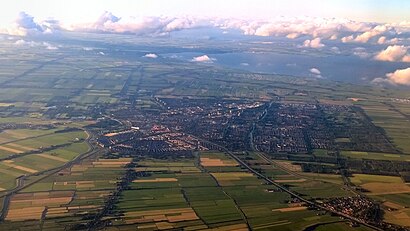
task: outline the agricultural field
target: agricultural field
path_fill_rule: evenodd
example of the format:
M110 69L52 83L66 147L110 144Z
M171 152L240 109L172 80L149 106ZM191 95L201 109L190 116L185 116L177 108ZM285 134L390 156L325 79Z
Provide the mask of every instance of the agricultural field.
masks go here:
M114 222L115 226L124 227L135 227L152 230L170 228L179 228L188 227L193 230L208 228L218 228L218 230L247 230L249 226L253 229L268 230L275 228L282 230L289 230L302 229L313 221L318 222L331 221L335 219L327 215L317 216L315 212L310 210L301 203L290 203L290 197L286 194L277 190L272 186L267 185L255 176L240 168L238 163L226 154L219 152L208 152L199 152L195 159L163 160L148 158L137 161L135 170L138 174L138 178L131 183L131 188L122 192L117 208L121 215L121 219Z
M381 202L385 212L384 219L389 222L405 226L409 226L410 214L409 204L410 194L410 185L403 182L400 177L392 176L366 175L367 174L354 174L350 179L352 183L361 187L366 190L366 194L377 200Z
M0 171L2 175L0 182L0 191L6 191L16 187L17 178L24 176L36 174L56 168L65 164L80 155L87 152L90 148L86 141L88 134L82 130L63 130L67 128L63 126L56 126L58 127L48 129L44 128L33 129L10 129L0 132L0 136L2 140L0 143Z
M52 230L57 230L70 228L74 228L90 220L83 217L90 213L90 218L105 206L106 200L116 188L118 179L125 173L125 165L130 163L131 159L124 158L114 159L106 159L99 157L95 157L84 161L74 165L70 168L62 170L33 184L11 197L9 208L5 217L5 222L0 225L0 229L13 229L17 227L38 227L33 229Z

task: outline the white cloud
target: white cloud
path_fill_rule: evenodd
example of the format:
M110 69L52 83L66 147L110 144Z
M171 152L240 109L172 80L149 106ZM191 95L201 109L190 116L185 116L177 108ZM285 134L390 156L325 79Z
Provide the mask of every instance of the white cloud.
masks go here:
M365 48L363 47L357 47L352 50L354 55L355 55L363 59L368 58L372 55L371 54L367 52Z
M152 59L158 58L158 55L157 55L153 53L149 53L145 55L144 56L144 57L149 58L154 58Z
M355 42L366 43L372 38L381 34L387 31L389 29L384 25L378 25L376 26L370 30L363 33L357 36L354 40Z
M55 21L51 20L50 21L46 21L43 23L39 23L34 20L34 17L24 12L20 12L16 18L8 25L4 27L0 28L0 33L11 35L19 36L23 36L39 34L48 34L53 33L53 29L52 26L54 26Z
M312 74L320 75L321 73L321 71L319 69L315 68L311 68L310 71Z
M317 48L321 48L325 46L322 42L321 44L321 40L320 38L316 38L312 40L305 40L303 44L303 47Z
M211 26L208 20L202 20L184 17L179 18L171 17L149 17L145 16L137 17L118 17L109 12L104 12L97 20L93 22L74 24L68 24L61 26L65 29L71 31L97 32L108 33L121 33L141 35L164 35L174 31L186 29L196 28L204 26Z
M48 50L55 50L59 49L58 47L47 42L43 42L41 43L32 41L28 41L21 39L18 40L14 42L16 43L13 43L17 46L21 46L38 47L43 47Z
M376 60L394 62L410 62L410 55L407 54L407 52L408 48L402 45L403 46L395 45L391 45L393 46L389 46L384 50L380 51L375 57Z
M323 78L321 74L321 71L317 68L312 68L308 71L310 71L311 75L312 76L316 78Z
M399 69L392 73L390 73L386 74L386 76L390 82L397 84L410 86L410 68L405 68L407 69Z
M45 46L47 50L57 50L60 49L56 46L49 44L51 43L43 42L43 46Z
M342 38L341 37L341 41L344 43L347 43L353 41L354 40L354 36L352 35L348 36L346 36Z
M204 62L211 63L216 59L211 59L210 57L206 55L201 55L203 56L194 57L192 60L192 61L197 62Z

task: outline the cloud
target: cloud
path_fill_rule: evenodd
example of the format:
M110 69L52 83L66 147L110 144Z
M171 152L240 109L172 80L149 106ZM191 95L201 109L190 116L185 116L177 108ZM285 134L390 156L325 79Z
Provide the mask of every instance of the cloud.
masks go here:
M341 54L341 52L339 48L335 46L333 46L333 48L332 46L330 50L334 53L337 54Z
M295 39L301 35L297 33L291 33L286 36L286 37L290 39Z
M321 73L321 71L319 69L315 68L311 68L310 71L312 74L320 75Z
M321 71L317 68L312 68L309 70L311 74L311 76L318 78L323 78L321 74Z
M321 43L321 39L320 38L316 38L312 40L305 40L303 44L303 47L317 48L321 48L325 46L325 45Z
M357 56L363 59L368 58L372 55L371 54L367 52L365 48L363 47L357 47L352 50L353 51L353 55Z
M57 50L60 49L56 46L49 44L51 43L43 42L44 47L45 46L47 50Z
M37 23L34 19L34 17L24 12L20 12L16 18L7 26L2 28L0 28L0 33L17 36L24 36L31 35L44 34L48 34L53 33L53 29L52 26L54 26L53 21L47 21L46 20L44 24Z
M377 43L380 44L385 44L387 39L385 36L381 36L378 40Z
M402 45L401 46L397 45L391 45L393 46L389 46L384 50L380 51L374 58L377 60L381 61L398 62L410 62L410 55L407 54L407 52L408 48Z
M392 73L390 73L386 74L387 79L393 83L403 85L410 86L410 68L405 68L407 69L399 69Z
M17 46L21 46L38 47L43 47L48 50L56 50L60 49L58 47L51 44L47 42L45 42L39 43L41 42L28 41L21 39L18 40L13 43Z
M216 59L211 59L210 57L206 55L201 55L203 56L194 57L192 60L192 61L197 62L202 62L211 63Z
M387 31L389 29L384 25L378 25L376 26L370 30L363 33L357 36L354 40L355 42L366 43L372 38L381 34Z
M153 53L149 53L145 55L144 56L144 57L149 58L154 58L152 59L158 58L158 55L157 55Z
M146 16L136 17L131 16L129 17L118 17L109 12L105 12L93 22L75 24L63 25L63 28L70 31L76 31L100 33L114 33L125 34L148 35L165 35L170 33L170 32L206 26L211 26L209 20L202 20L185 17L175 18L177 17L150 17Z
M354 40L354 36L352 35L348 36L346 36L341 38L341 40L343 43L347 43L353 41Z

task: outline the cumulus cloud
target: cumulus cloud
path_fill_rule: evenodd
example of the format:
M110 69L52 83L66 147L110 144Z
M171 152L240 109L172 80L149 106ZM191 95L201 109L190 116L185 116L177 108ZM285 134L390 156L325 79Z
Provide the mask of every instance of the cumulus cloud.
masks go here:
M381 34L387 31L389 29L384 25L378 25L376 26L370 30L363 33L357 36L354 40L355 42L366 43L372 38Z
M195 57L191 60L193 61L196 62L200 62L211 63L216 59L213 59L206 55L202 55L202 56Z
M43 43L32 41L28 41L21 39L18 40L13 43L17 46L35 47L42 47L48 50L56 50L60 49L58 47L47 42L41 42Z
M343 43L346 43L350 42L354 40L354 36L353 35L349 35L349 36L342 37L341 40Z
M397 45L391 45L393 46L388 46L386 49L381 51L374 57L376 60L394 62L410 62L410 55L407 54L407 52L408 48L402 45L401 46Z
M386 78L377 78L372 81L373 84L387 84L385 83L396 85L403 85L410 86L410 68L405 68L407 69L399 69L392 73L388 73L386 74Z
M361 33L373 29L371 24L358 22L342 19L331 18L331 19L306 17L292 18L279 17L281 18L272 19L268 21L257 21L235 20L227 20L219 24L224 28L234 28L242 30L246 35L269 36L283 36L292 39L304 36L310 36L314 38L319 37L323 39L329 39L334 40L343 35L344 34L353 32Z
M158 58L158 55L153 53L149 53L145 55L144 56L144 57L149 58L154 58L152 59Z
M317 48L321 48L325 46L322 42L321 44L321 39L319 38L314 38L316 39L309 40L305 40L303 44L303 47Z
M311 76L318 78L323 78L321 74L321 72L318 68L314 68L314 67L309 70L311 74Z
M53 33L53 31L54 21L46 21L43 23L35 22L34 17L24 12L20 12L16 18L7 26L2 28L0 28L0 33L11 35L19 36L23 36L39 34L48 34Z
M311 68L310 71L312 74L320 75L321 73L321 71L319 69L315 68Z
M109 12L104 12L96 21L92 22L76 24L64 25L63 28L70 31L82 31L86 32L109 33L118 33L142 35L164 35L171 32L185 29L198 28L204 26L210 26L209 21L185 17L178 18L172 17L149 17L145 16L137 17L118 17Z
M377 42L378 44L382 44L386 43L387 38L385 36L381 36L378 40Z

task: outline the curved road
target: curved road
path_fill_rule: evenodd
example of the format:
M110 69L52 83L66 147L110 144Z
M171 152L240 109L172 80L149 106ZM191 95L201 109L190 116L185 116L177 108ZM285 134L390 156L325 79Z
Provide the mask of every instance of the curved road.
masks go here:
M56 173L77 163L86 158L96 154L99 150L91 141L95 138L94 134L87 130L84 130L88 136L85 141L89 145L90 149L86 152L77 156L73 160L69 161L62 165L58 167L38 172L28 175L24 175L16 178L16 187L10 190L7 194L0 196L0 198L4 198L3 203L2 209L0 212L0 222L3 221L7 214L10 202L11 196L43 179L48 177ZM34 181L27 184L24 183L28 176L39 176L45 174L45 175Z

